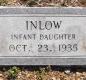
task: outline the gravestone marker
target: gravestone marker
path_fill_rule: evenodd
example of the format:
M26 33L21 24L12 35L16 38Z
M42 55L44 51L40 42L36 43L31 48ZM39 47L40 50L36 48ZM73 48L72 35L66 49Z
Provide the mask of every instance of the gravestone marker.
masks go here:
M85 65L86 63L86 9L84 8L0 8L0 65Z

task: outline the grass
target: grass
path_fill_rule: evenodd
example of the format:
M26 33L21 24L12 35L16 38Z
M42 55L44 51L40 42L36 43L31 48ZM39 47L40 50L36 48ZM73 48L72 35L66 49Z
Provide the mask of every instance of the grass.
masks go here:
M8 79L15 79L20 71L21 71L20 68L13 66L15 67L11 67L7 72Z
M85 80L86 80L86 66L83 67L75 66L70 67L72 66L67 67L69 66L64 67L66 66L28 66L22 67L24 66L20 67L14 67L16 66L12 67L13 66L9 67L0 68L0 79L3 80L74 80L72 79L80 80L78 79L82 80L81 78L83 78L83 80ZM4 79L1 79L2 78Z

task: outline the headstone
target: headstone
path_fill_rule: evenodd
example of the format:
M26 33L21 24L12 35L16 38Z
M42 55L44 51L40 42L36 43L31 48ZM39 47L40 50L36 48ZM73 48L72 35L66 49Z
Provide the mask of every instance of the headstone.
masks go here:
M84 8L0 8L0 65L86 65L86 9Z

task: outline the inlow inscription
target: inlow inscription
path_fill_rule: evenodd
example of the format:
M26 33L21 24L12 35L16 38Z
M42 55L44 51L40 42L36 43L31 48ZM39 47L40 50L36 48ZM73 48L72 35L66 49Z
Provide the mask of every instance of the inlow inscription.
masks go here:
M39 16L35 15L31 17L30 16L30 15L24 17L24 15L20 16L22 17L10 16L4 16L4 18L0 17L1 25L0 23L1 28L0 32L1 32L1 36L5 37L5 39L1 38L1 40L0 40L2 45L1 46L2 47L3 44L2 44L3 42L7 42L7 46L6 44L3 48L2 55L8 56L9 53L9 56L14 56L12 55L19 56L52 56L70 56L85 55L85 51L83 50L82 49L81 44L84 44L82 43L81 42L84 37L83 38L83 34L85 37L85 34L83 30L85 30L85 27L84 28L83 24L85 25L86 23L84 20L86 18L79 16L80 17L74 16L57 16L59 15L53 16L52 15L50 16L43 15ZM3 54L4 49L6 49L8 53L5 53ZM5 24L2 24L3 22L4 19L6 21ZM4 33L2 33L3 30ZM79 22L78 24L76 23ZM4 28L7 27L6 29Z

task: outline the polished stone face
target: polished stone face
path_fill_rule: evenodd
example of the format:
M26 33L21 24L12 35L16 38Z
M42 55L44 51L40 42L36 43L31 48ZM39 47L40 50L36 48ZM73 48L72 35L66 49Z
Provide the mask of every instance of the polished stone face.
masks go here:
M0 64L3 65L61 65L81 65L86 64L86 42L86 17L85 12L83 16L82 14L84 13L75 14L79 11L84 11L84 7L83 9L76 9L72 8L68 9L64 8L35 8L30 9L32 8L8 8L10 9L5 8L0 10L3 11L4 11L6 12L2 12L0 16ZM45 10L48 9L50 12L50 13ZM61 12L59 15L59 11L62 11L62 15ZM37 9L37 11L41 11L43 12L36 12ZM64 12L66 13L63 14L63 11ZM16 12L14 11L18 11L19 12ZM44 13L43 11L41 10L44 10ZM57 11L55 12L53 12L53 11ZM28 11L30 10L31 12ZM26 11L28 12L23 12ZM74 11L76 12L71 12ZM8 10L6 11L4 10ZM35 13L34 11L35 9ZM14 12L14 14L12 13ZM32 15L31 13L32 11ZM83 59L83 63L82 61Z

